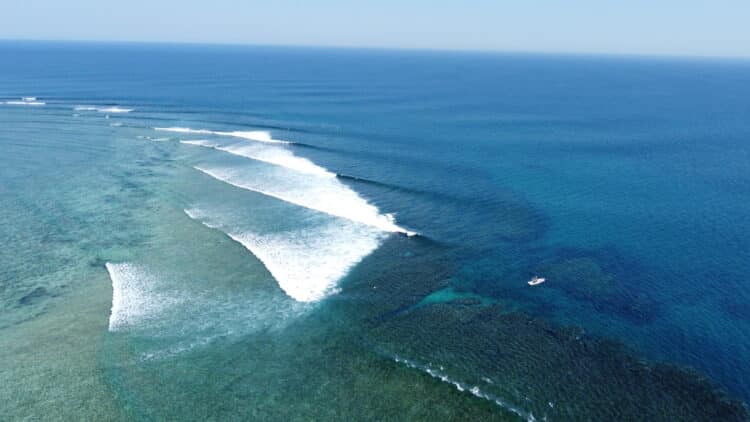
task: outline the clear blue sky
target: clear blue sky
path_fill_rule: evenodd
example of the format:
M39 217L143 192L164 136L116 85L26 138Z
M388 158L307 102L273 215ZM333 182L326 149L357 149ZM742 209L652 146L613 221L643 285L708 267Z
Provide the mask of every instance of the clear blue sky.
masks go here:
M380 0L376 1L342 0L199 0L0 0L0 39L156 41L263 44L468 49L515 51L583 52L734 56L750 57L750 0L570 0L478 1L436 0Z

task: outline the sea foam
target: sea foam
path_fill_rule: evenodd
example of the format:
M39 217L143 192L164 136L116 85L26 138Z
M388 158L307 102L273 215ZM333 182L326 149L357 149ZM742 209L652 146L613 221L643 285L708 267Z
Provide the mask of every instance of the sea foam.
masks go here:
M184 211L190 218L202 222L205 226L219 230L246 248L261 261L287 295L299 302L311 302L318 301L338 291L337 282L348 273L350 269L377 248L384 235L381 231L344 220L332 219L327 223L312 228L308 227L272 233L256 233L234 229L221 222L221 217L214 218L204 211L197 209L189 209Z
M336 177L335 173L333 173L307 159L295 155L286 149L273 147L242 144L224 145L205 140L186 140L180 142L183 144L211 148L239 156L291 169L298 172L316 175L323 177Z
M289 141L280 140L272 138L269 132L265 131L215 131L204 129L195 129L184 127L155 127L154 130L186 134L206 134L239 138L265 143L282 144L290 144Z
M155 291L153 277L144 269L130 263L106 263L105 265L110 277L113 291L112 296L112 306L109 321L109 331L118 331L135 326L144 321L158 316L164 309L179 303L179 299L173 296L168 296Z
M373 227L383 231L405 234L411 236L417 234L395 224L395 218L390 214L381 214L379 209L371 204L350 188L336 178L314 178L295 176L273 172L260 174L233 167L208 168L196 166L195 169L204 173L209 176L234 186L279 199L286 202Z

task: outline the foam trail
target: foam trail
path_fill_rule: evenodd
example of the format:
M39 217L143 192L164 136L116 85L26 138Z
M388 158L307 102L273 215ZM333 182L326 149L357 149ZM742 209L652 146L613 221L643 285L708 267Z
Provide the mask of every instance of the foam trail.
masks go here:
M203 211L195 209L185 209L185 214L211 228L219 230L246 248L262 262L286 294L298 302L315 302L338 292L337 282L347 274L354 266L378 247L383 236L381 232L354 223L337 220L317 227L262 234L244 231L228 230L221 225L208 220Z
M215 131L204 129L193 129L185 127L155 127L154 130L159 131L163 131L186 134L205 134L240 138L264 143L285 144L289 144L292 142L281 140L273 139L268 131Z
M119 331L136 325L140 322L157 316L163 309L179 302L175 297L162 295L155 291L152 277L144 270L130 263L120 263L116 264L107 262L105 265L110 277L113 289L111 314L109 320L109 331Z
M420 364L414 361L397 356L392 357L397 363L401 363L410 368L422 371L435 378L452 385L459 391L463 392L466 391L477 397L493 402L499 406L508 410L525 419L530 422L537 421L533 414L522 410L515 407L494 395L483 391L477 386L471 386L452 379L441 370L435 369L428 365Z
M195 166L195 169L209 176L234 186L266 195L296 205L377 228L384 231L406 234L411 237L417 233L405 229L395 224L393 215L388 214L381 214L378 208L369 203L355 192L335 178L317 178L313 180L303 179L294 184L283 178L261 177L251 181L232 168L207 169Z
M235 155L291 169L303 173L311 174L323 177L336 177L336 174L329 171L324 168L317 165L307 159L296 156L291 152L285 149L268 147L261 148L257 148L253 145L233 145L225 146L205 140L189 140L185 141L179 141L183 144L210 148L229 153Z

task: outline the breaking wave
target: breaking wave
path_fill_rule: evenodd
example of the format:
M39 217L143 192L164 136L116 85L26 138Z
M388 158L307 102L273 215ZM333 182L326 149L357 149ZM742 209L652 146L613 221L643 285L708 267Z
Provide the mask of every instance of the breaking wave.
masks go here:
M328 223L316 226L268 233L260 233L228 227L229 223L221 222L221 217L216 218L203 210L195 209L184 210L186 215L210 228L219 230L246 248L261 261L287 295L299 302L316 302L339 291L337 283L358 263L378 247L384 235L381 231L344 220L331 219Z
M208 168L196 166L195 169L213 178L240 188L252 191L296 205L373 227L383 231L406 234L411 237L417 233L396 225L394 216L390 214L381 214L379 209L371 204L350 188L335 178L323 178L295 177L287 172L281 175L276 172L269 172L261 174L244 169L233 167Z
M260 147L253 145L241 144L243 145L223 145L205 140L188 140L180 142L184 144L209 148L229 153L235 155L291 169L299 172L311 174L323 177L335 177L335 174L315 164L307 159L296 156L291 152L282 148Z
M129 108L124 108L116 106L111 106L103 107L80 105L82 106L75 106L73 111L95 111L101 113L111 113L115 114L122 113L128 113L133 111L135 109Z
M43 101L39 101L36 97L23 97L19 100L13 100L5 101L5 105L14 105L35 106L43 106L47 104Z
M146 320L157 317L163 310L180 302L175 296L162 294L154 289L155 284L153 278L146 270L130 263L105 263L112 285L112 306L109 321L109 331L118 331L138 324Z
M193 129L185 127L155 127L154 130L186 134L198 134L222 136L233 137L265 143L284 144L289 144L292 142L281 140L273 139L268 131L215 131L204 129Z

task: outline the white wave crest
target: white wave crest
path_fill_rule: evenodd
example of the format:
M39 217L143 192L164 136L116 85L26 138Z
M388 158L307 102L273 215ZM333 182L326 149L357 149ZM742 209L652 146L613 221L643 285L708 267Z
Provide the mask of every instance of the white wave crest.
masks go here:
M298 172L316 175L323 177L336 177L335 173L329 171L322 167L315 164L309 160L295 155L291 152L283 148L265 147L259 148L254 145L223 145L213 142L205 140L185 140L187 141L179 141L184 144L215 149L235 155L291 169Z
M282 144L288 144L291 142L288 141L273 139L268 131L215 131L204 129L195 129L184 127L155 127L153 130L187 134L206 134L239 138L265 143Z
M394 356L393 359L398 363L400 363L410 368L419 370L424 372L432 377L454 386L458 391L463 392L467 391L476 397L493 402L497 405L510 411L530 422L537 421L532 413L520 409L508 403L495 395L483 391L477 386L472 386L455 380L451 378L442 369L436 369L429 365L424 365L402 357Z
M128 113L134 110L135 109L123 108L115 106L114 107L110 107L98 108L97 111L101 113Z
M201 222L206 226L223 232L254 254L265 266L286 294L298 302L315 302L339 291L337 284L354 266L378 247L383 236L382 232L346 221L334 220L318 227L263 234L231 230L207 217L207 213L197 209L183 210L191 218Z
M85 105L74 106L74 111L95 111L101 113L111 113L115 114L122 113L128 113L133 111L135 109L129 108L124 108L116 106L101 107Z
M307 178L273 174L253 175L235 168L215 168L211 169L196 166L195 169L204 173L211 177L234 186L279 199L289 203L353 221L359 223L374 227L382 231L400 233L412 236L416 234L395 224L395 220L392 214L381 214L378 208L368 202L354 191L335 178Z
M110 277L113 289L111 314L109 320L109 330L114 332L131 327L141 322L158 316L164 309L179 303L179 299L158 293L154 288L154 281L148 272L130 263L106 263L105 265Z
M189 134L212 134L213 132L209 130L203 129L194 129L183 127L155 127L154 130L159 131L172 132L176 133Z
M42 106L46 105L46 103L42 101L37 101L35 97L24 97L24 99L20 100L16 100L6 101L5 104L10 105L14 105L35 106ZM34 98L34 100L27 100L27 98Z

